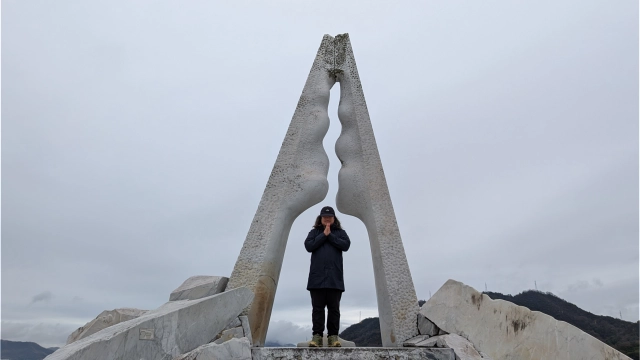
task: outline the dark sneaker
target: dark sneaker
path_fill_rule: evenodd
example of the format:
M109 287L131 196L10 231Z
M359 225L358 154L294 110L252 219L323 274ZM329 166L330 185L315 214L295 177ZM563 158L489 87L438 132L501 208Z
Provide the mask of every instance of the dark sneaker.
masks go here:
M308 346L311 347L322 347L323 339L322 335L314 334L311 341L310 341Z
M327 340L328 346L329 347L341 347L341 344L337 335L330 335Z

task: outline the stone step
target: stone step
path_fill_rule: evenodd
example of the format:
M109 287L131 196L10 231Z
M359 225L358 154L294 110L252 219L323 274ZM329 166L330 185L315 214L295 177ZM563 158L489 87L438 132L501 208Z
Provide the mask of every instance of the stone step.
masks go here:
M260 348L252 348L252 360L266 360L270 359L287 360L313 359L340 360L374 359L379 360L387 359L400 360L455 360L455 354L453 349L447 348L407 348L375 347L337 348L303 348L281 347L264 347Z

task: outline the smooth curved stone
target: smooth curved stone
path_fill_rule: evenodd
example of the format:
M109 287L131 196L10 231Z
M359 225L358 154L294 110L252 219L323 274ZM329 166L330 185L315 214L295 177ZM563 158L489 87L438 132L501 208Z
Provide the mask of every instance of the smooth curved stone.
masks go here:
M339 211L359 218L366 226L370 241L382 342L384 347L401 346L404 341L418 335L416 319L419 310L417 297L395 215L362 88L348 34L335 36L336 79L340 84L340 101L338 109L338 116L342 126L341 134L335 145L336 153L342 164L338 175L339 187L336 197L336 206Z
M332 46L332 37L325 35L318 51L265 189L228 283L228 289L244 286L255 292L255 298L251 305L242 313L248 317L254 346L264 346L288 237L294 220L303 212L324 199L328 191L327 175L329 167L329 160L322 143L323 139L329 128L328 106L331 88L336 81L329 71L333 65Z

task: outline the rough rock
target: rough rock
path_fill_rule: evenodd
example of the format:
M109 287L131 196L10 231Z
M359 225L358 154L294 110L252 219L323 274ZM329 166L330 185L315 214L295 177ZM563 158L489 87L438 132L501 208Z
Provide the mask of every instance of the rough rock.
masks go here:
M87 360L120 359L170 360L177 356L193 350L199 346L207 343L249 304L254 295L248 288L239 288L230 291L195 300L170 301L155 310L150 311L137 318L117 324L87 337L67 345L48 356L47 360Z
M251 335L250 325L247 316L239 316L239 320L241 321L241 325L243 329L244 335L249 341L249 342L253 347L252 333Z
M220 344L211 343L203 345L188 353L177 357L173 360L252 360L250 341L246 338L235 338Z
M415 347L437 347L438 343L438 338L437 336L435 337L431 337L418 343L416 343Z
M252 349L253 360L274 360L272 359L284 360L317 359L330 360L367 360L382 359L405 360L455 360L455 354L453 349L443 348L404 348L400 347L384 348L377 347L359 348L286 348L273 347L255 348Z
M415 347L417 344L429 339L430 336L428 335L419 335L415 337L407 340L403 343L404 348L405 347Z
M237 338L243 338L244 336L244 332L242 326L234 328L223 330L221 335L218 339L213 342L216 344L220 344L230 340L230 339Z
M192 276L186 280L176 289L170 294L169 301L184 300L194 300L220 293L224 291L227 285L229 279L227 277L213 276Z
M227 325L224 330L225 330L241 326L242 324L239 318L240 317L236 317L228 324Z
M421 314L417 314L418 320L418 328L419 334L424 335L435 336L439 334L439 328L432 322L423 315Z
M354 342L342 339L343 338L338 337L339 340L341 344L341 347L345 348L346 347L354 347L356 346ZM305 342L301 342L297 344L297 347L302 348L308 348L309 346L309 342L311 341L307 341ZM323 334L323 347L327 347L328 345L327 334Z
M438 336L437 341L437 346L440 347L450 348L453 349L456 355L456 360L481 360L482 357L474 347L473 344L466 339L456 334L449 334L447 335Z
M454 280L448 280L422 307L420 312L442 329L452 334L457 334L469 340L478 351L486 354L494 360L518 359L523 360L551 359L558 360L580 359L599 360L625 360L630 358L579 329L563 321L559 321L548 315L502 300L494 300L470 287Z
M110 326L136 318L146 313L148 311L132 308L118 308L120 309L106 310L101 313L93 320L76 330L71 334L69 336L66 343L69 344L93 334Z

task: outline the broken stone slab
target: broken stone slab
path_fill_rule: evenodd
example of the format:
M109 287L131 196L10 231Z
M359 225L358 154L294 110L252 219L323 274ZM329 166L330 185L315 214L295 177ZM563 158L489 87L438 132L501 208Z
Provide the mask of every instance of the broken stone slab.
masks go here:
M602 360L626 360L630 358L581 330L563 321L559 321L548 315L502 300L493 300L489 297L464 284L454 280L448 280L421 308L420 313L432 321L440 328L452 334L457 334L469 340L477 350L486 354L494 360L519 359L523 360L546 359L562 360L579 359Z
M181 285L170 294L169 301L184 300L194 300L220 293L225 290L229 279L227 277L215 276L193 276L184 281Z
M439 330L440 330L436 325L423 315L421 314L417 314L418 320L418 328L419 334L424 335L435 336L439 334Z
M240 326L241 326L241 322L239 318L240 317L236 317L228 324L227 325L224 330L234 328Z
M415 347L437 347L438 336L434 337L431 337L416 344Z
M106 310L101 313L94 319L70 334L67 340L67 344L69 344L86 337L106 328L116 324L136 318L148 312L148 310L143 310L132 308L118 308L120 309Z
M446 335L438 336L437 341L437 346L443 348L449 348L453 349L456 355L456 360L481 360L482 358L471 342L464 338L456 334L450 334Z
M224 330L223 330L221 334L220 338L219 338L213 342L216 344L221 344L234 338L242 338L244 337L244 333L243 328L241 326L233 328Z
M238 317L241 322L241 325L243 329L244 335L249 341L252 347L253 343L251 331L249 321L247 316L242 315Z
M406 360L455 360L455 354L453 349L445 348L420 348L398 347L371 347L365 348L361 347L351 348L295 348L267 347L257 348L251 348L253 360L274 360L272 359L284 360L317 359L330 360L364 360L383 359Z
M416 345L417 344L422 342L426 340L431 336L427 335L419 335L415 337L407 340L403 343L404 348L405 347L415 347Z
M246 338L234 338L221 344L210 343L201 346L195 349L190 352L174 358L174 360L220 360L224 359L235 360L252 360L250 341Z
M345 348L348 347L354 347L356 346L354 342L342 339L339 336L338 338L341 344L341 347ZM307 342L301 342L297 344L298 349L299 348L308 348L309 346L310 341L305 341ZM328 345L327 334L323 334L323 347L328 347Z
M242 287L230 291L195 300L170 301L155 310L150 311L137 318L117 324L61 348L46 358L48 360L87 360L122 359L170 360L177 356L193 350L201 345L206 344L250 303L254 295L248 288Z

